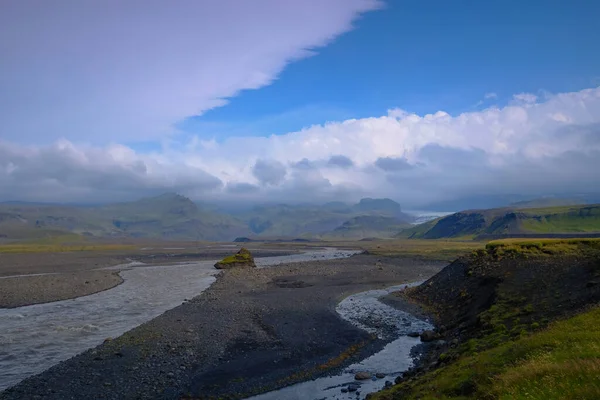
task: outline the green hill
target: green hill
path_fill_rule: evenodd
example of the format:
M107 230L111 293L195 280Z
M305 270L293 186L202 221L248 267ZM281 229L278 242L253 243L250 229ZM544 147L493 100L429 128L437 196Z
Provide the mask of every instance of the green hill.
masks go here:
M476 210L459 212L403 231L398 236L410 238L436 239L445 238L480 238L533 236L538 235L567 235L600 233L600 205L585 205L533 208L504 208L485 210Z

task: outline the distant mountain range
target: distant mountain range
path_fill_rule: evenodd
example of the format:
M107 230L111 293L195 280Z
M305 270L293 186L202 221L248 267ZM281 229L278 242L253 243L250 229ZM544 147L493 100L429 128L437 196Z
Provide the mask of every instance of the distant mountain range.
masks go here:
M321 205L288 205L284 204L260 206L242 212L225 212L195 203L186 197L171 192L155 197L142 199L137 201L96 206L83 206L21 203L15 202L0 204L0 240L19 240L71 233L92 237L113 238L124 237L178 240L232 241L237 237L266 238L286 237L291 238L338 238L391 237L404 228L409 227L416 218L402 212L399 204L389 199L376 199L366 198L353 205L337 202Z
M281 240L390 238L394 237L432 239L457 238L489 238L513 236L600 233L600 205L573 205L580 199L546 198L519 202L503 208L463 211L425 222L419 217L404 213L398 203L390 199L364 198L354 205L336 201L321 205L303 204L299 205L279 204L255 206L251 208L225 211L213 205L197 204L186 197L171 192L161 195L136 201L92 206L24 203L14 202L0 204L0 241L35 239L67 234L75 234L92 238L139 238L173 240L221 241L246 240Z

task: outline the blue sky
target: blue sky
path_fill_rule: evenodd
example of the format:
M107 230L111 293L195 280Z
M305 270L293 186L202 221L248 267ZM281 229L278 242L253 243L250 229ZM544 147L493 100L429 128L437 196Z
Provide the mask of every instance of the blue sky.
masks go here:
M0 200L92 202L123 200L174 191L198 200L260 202L267 200L289 202L355 201L363 197L391 197L407 208L424 209L437 203L468 204L464 198L529 198L552 195L568 195L600 191L600 31L597 20L600 1L544 1L240 0L157 2L85 2L74 0L0 1Z
M353 31L346 33L312 57L290 64L272 85L256 90L243 91L227 105L186 120L178 126L186 131L220 139L230 136L280 134L329 121L385 115L388 109L399 108L422 115L442 110L454 115L508 102L514 93L529 92L536 93L573 91L600 84L600 53L596 50L600 39L597 18L600 13L600 2L590 1L433 1L388 1L385 8L365 15L356 23ZM485 93L495 93L497 97L485 99Z

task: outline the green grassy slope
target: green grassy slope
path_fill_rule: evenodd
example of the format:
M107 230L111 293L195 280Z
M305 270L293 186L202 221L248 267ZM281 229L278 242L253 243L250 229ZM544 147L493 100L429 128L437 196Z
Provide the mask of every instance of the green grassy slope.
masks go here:
M422 238L425 233L435 226L435 225L439 220L439 218L424 223L412 226L408 228L402 230L394 236L400 238Z
M401 233L402 237L431 239L448 238L461 238L476 237L480 235L488 236L499 235L546 234L593 233L600 233L600 205L580 205L578 206L565 206L521 209L507 208L484 210L462 211L437 220L433 223L424 224L410 229Z
M412 384L405 383L388 391L381 392L369 398L373 400L412 399L494 399L513 400L587 399L591 400L600 399L600 317L600 308L596 308L591 311L551 324L547 329L531 334L525 334L514 340L491 349L466 355L455 362L428 374Z
M523 231L528 232L544 233L563 232L600 232L600 206L584 206L532 209L524 212L526 218L523 218L522 225Z
M600 399L600 283L600 239L568 239L523 240L511 239L492 242L483 249L457 260L422 285L405 291L399 296L423 305L435 320L440 336L447 342L437 346L422 368L415 371L397 385L368 398L382 400L405 399Z

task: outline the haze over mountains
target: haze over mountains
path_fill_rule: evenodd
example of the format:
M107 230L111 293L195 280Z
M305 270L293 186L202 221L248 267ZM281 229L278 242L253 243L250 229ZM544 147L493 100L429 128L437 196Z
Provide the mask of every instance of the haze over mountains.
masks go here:
M198 205L188 198L174 193L168 193L136 201L95 206L54 205L26 203L0 203L0 236L5 240L31 238L64 233L72 233L96 237L117 237L156 238L178 240L230 241L237 237L268 238L324 237L335 238L391 237L411 224L415 218L402 212L399 204L392 200L366 198L353 205L337 202L328 203L321 206L311 205L263 205L244 210L226 211L214 206Z
M13 202L0 204L0 240L6 241L41 238L72 233L92 238L136 238L180 240L229 241L239 238L243 240L342 239L387 238L398 237L432 239L449 238L470 239L479 237L515 236L531 234L568 234L600 232L600 205L581 205L581 198L544 198L510 204L502 208L464 211L438 218L433 215L411 215L402 211L400 204L390 199L365 198L354 204L331 202L323 204L265 204L246 207L223 207L213 204L198 204L186 197L173 193L166 193L158 196L145 198L136 201L98 205L77 205L43 204Z

